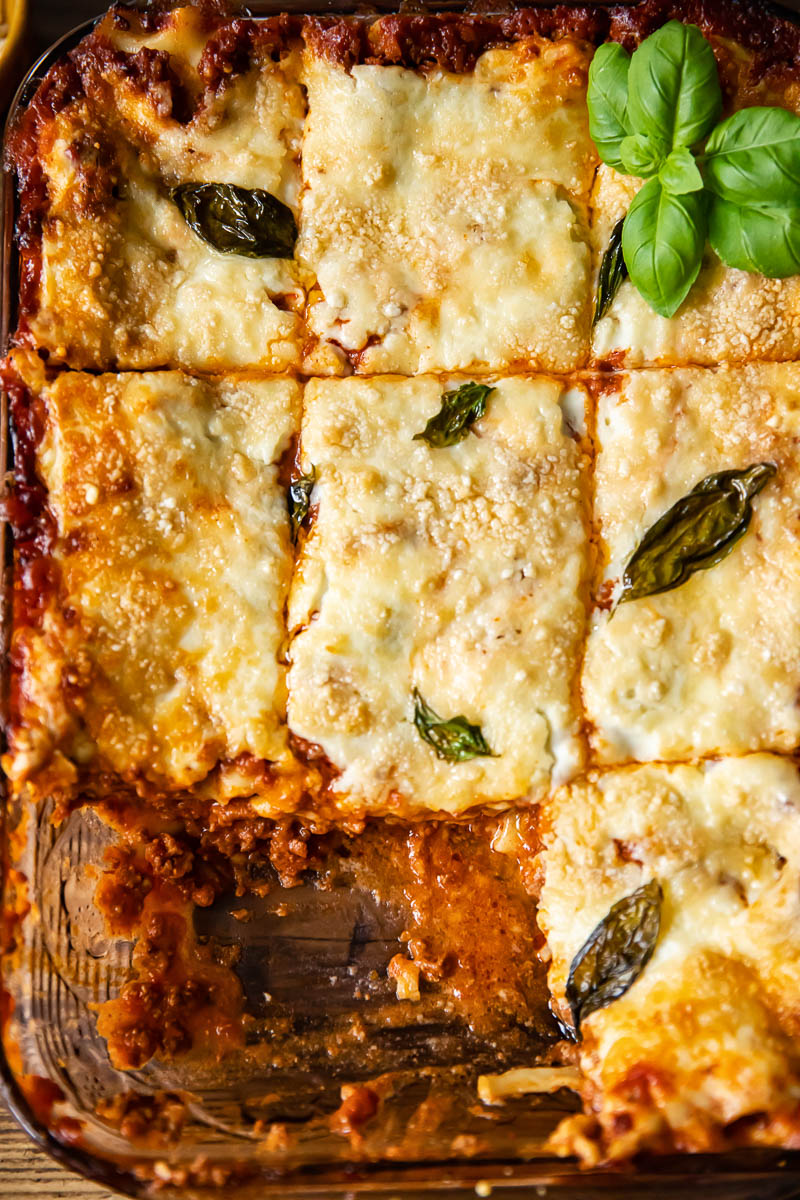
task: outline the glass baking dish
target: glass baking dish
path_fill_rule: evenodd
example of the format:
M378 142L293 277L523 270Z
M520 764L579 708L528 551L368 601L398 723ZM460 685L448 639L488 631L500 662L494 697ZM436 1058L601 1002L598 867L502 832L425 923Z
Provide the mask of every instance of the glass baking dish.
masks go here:
M742 1200L781 1200L800 1196L800 1152L756 1151L641 1161L626 1170L583 1171L546 1153L546 1139L574 1102L568 1094L520 1099L489 1111L476 1103L476 1072L529 1064L536 1044L505 1046L444 1019L421 1024L398 1020L362 1054L350 1048L336 1057L315 1055L281 1066L278 1055L259 1053L257 1021L246 1053L217 1063L152 1061L138 1071L121 1073L112 1066L95 1026L93 1007L116 994L131 964L132 942L110 938L93 900L96 869L114 835L90 808L78 810L61 826L53 825L49 807L25 813L5 804L2 827L3 908L0 1021L10 1021L12 1054L0 1052L0 1096L32 1139L66 1167L132 1196L201 1197L231 1186L239 1197L407 1196L435 1192L458 1196L500 1194L642 1197L673 1198L690 1192ZM314 1028L317 1034L365 1013L375 992L375 979L397 948L398 915L365 893L336 894L304 885L285 890L275 883L266 901L248 900L255 921L234 920L230 903L221 901L196 916L197 934L234 948L249 1010L257 1015L262 996L279 998L295 1029ZM341 1137L331 1120L341 1101L342 1087L376 1078L393 1079L375 1129L354 1138ZM135 1138L97 1116L97 1102L132 1090L153 1100L162 1132ZM15 312L14 185L8 170L3 177L1 335L5 347ZM43 73L91 27L85 24L60 40L31 69L12 103L9 120L27 103ZM351 13L355 6L343 0L317 6L278 1L258 6L256 18L281 11ZM7 653L11 549L9 532L3 527L2 652ZM8 464L10 452L6 396L1 396L0 453ZM444 0L434 10L465 11L463 0ZM394 12L396 5L384 1L370 11Z

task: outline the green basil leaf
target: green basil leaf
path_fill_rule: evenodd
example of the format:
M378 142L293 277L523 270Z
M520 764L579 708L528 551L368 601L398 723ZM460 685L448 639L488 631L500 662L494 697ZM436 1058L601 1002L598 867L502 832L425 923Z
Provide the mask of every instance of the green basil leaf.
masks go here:
M767 206L739 206L715 196L711 201L709 215L709 240L714 250L726 265L746 271L760 273L770 278L783 278L800 273L800 207Z
M717 126L708 141L705 153L706 178L708 187L724 200L743 205L787 205L795 208L800 206L800 117L781 108L751 107L739 111Z
M292 540L296 542L299 531L309 512L311 495L316 479L316 470L313 466L308 474L297 476L291 480L288 489L288 503Z
M455 762L461 762L484 756L494 756L484 738L480 726L471 724L461 715L447 720L443 719L428 706L416 688L413 695L415 705L414 724L422 739L433 748L438 758Z
M170 196L181 212L188 225L205 241L219 251L254 258L266 257L289 258L293 256L297 233L295 218L287 206L263 189L249 189L230 184L210 183L186 183L171 189Z
M697 571L708 569L723 560L748 529L752 515L752 500L777 472L774 463L764 462L749 467L712 474L701 481L657 520L647 532L626 566L623 576L623 589L619 603L661 593L679 586Z
M581 1023L592 1013L607 1006L627 992L642 972L654 951L660 930L662 891L658 881L652 880L612 906L605 918L597 925L573 959L567 980L566 993L576 1031L580 1031Z
M696 161L690 150L685 147L677 147L669 155L661 166L658 175L659 180L664 190L673 195L682 195L701 190L704 186L704 182Z
M601 262L598 279L598 287L593 322L593 326L608 312L621 285L628 276L628 272L622 251L622 235L624 218L620 218L611 233L608 246Z
M672 20L643 41L632 55L628 80L628 118L633 131L646 134L665 143L670 148L695 145L708 134L720 115L722 100L716 62L710 45L697 27Z
M620 156L624 169L627 174L643 178L647 178L657 173L668 152L665 145L643 134L633 134L624 139L620 147Z
M631 280L652 309L664 317L671 317L685 299L700 270L706 235L706 218L704 192L696 192L676 197L664 190L658 179L651 179L640 189L631 204L623 228L623 252Z
M621 142L631 131L626 118L626 111L630 55L617 43L609 42L600 46L594 55L589 69L587 101L588 105L590 134L603 161L617 170L622 170L619 149Z
M424 440L433 447L440 448L454 445L465 438L472 424L485 415L488 397L495 389L494 387L467 381L455 390L444 393L442 397L442 405L439 413L428 421L423 431L414 435L414 440Z

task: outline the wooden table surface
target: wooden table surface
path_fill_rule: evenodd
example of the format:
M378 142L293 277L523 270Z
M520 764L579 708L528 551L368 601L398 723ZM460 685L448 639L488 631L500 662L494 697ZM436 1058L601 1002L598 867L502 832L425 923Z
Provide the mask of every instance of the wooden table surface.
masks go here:
M112 1200L111 1193L65 1170L36 1148L0 1105L0 1200L30 1200L34 1196L40 1200Z

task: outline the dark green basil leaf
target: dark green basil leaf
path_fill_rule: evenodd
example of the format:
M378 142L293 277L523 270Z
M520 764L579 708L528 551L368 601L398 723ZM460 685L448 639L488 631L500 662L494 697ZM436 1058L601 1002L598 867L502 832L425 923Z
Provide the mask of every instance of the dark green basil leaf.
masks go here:
M660 167L658 174L659 181L666 192L675 195L683 195L701 190L704 185L703 179L695 159L690 150L685 147L677 147L668 156Z
M740 110L716 127L708 141L705 153L705 168L708 187L723 199L739 205L787 205L793 208L800 207L800 116L780 108L751 107Z
M621 285L628 276L622 250L622 232L625 218L621 218L613 229L600 266L595 311L593 319L594 326L608 311Z
M588 105L590 134L603 161L617 170L623 170L619 154L621 142L631 131L626 119L626 111L630 57L618 43L609 42L600 46L593 57L589 70L587 101Z
M650 179L639 191L632 202L624 222L622 243L624 256L632 282L651 308L664 317L671 317L685 299L700 270L706 237L706 216L704 192L675 196L665 191L658 179Z
M695 145L708 134L720 115L722 100L716 62L710 45L697 27L672 20L645 39L633 53L628 78L628 119L633 131L646 134L665 143L670 148Z
M652 880L612 906L606 917L596 926L574 958L570 968L566 990L566 998L571 1010L576 1031L580 1031L581 1023L592 1013L607 1006L627 992L642 972L653 952L659 935L662 897L661 887L656 880Z
M488 396L494 391L494 387L472 382L462 384L458 389L443 394L440 412L428 421L423 431L414 435L414 440L424 440L433 447L440 448L453 445L463 440L474 422L485 415Z
M292 540L296 541L299 531L309 512L311 494L316 480L316 470L313 466L308 474L297 476L291 480L288 489L288 503Z
M258 188L249 189L230 184L212 183L186 183L171 189L170 195L190 227L203 239L219 251L255 258L264 257L289 258L293 256L297 233L295 219L290 209L268 192Z
M735 205L714 195L711 200L709 211L709 240L714 250L726 265L750 272L757 272L771 278L783 278L800 273L800 207L771 206L767 205L751 206Z
M471 724L462 715L446 720L439 717L426 703L416 688L413 695L415 705L414 724L421 737L433 748L438 758L450 761L461 762L484 756L493 756L490 748L484 739L480 726Z
M647 532L626 566L623 576L623 589L619 603L657 594L678 587L697 571L708 569L723 560L748 529L752 515L752 501L778 470L774 464L765 462L708 476L671 507Z
M667 147L662 143L654 140L644 134L633 134L624 139L620 147L620 156L624 170L628 174L642 178L647 178L657 173L668 152Z

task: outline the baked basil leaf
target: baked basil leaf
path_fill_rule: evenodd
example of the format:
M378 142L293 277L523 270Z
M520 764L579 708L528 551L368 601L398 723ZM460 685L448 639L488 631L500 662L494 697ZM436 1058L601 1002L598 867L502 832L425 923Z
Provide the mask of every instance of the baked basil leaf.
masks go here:
M292 258L297 237L295 218L290 209L267 191L258 188L250 189L231 184L213 183L184 183L170 190L170 196L181 212L185 220L197 235L220 252L252 257Z
M717 68L712 48L697 27L672 20L644 40L632 55L628 79L628 99L627 114L632 129L665 143L669 150L677 146L693 146L707 136L721 112L722 100Z
M668 148L664 144L653 139L644 134L632 134L625 138L620 146L620 156L624 170L627 174L643 178L647 178L657 173L668 152Z
M617 43L609 42L600 46L594 55L589 69L587 101L588 105L590 134L603 161L617 170L623 170L620 155L620 143L631 131L626 118L626 112L630 58L627 52Z
M763 205L753 206L736 205L717 197L713 197L709 208L709 240L714 250L726 265L750 272L757 272L771 278L783 278L800 273L800 207L790 207Z
M660 929L662 891L658 881L652 880L612 906L605 918L596 926L572 961L566 988L566 998L570 1007L575 1028L579 1032L583 1021L592 1013L607 1006L624 994L641 974L655 949Z
M685 147L676 147L666 158L661 165L658 174L659 181L666 192L675 195L682 195L702 190L704 182L696 161L691 152Z
M645 183L632 201L623 226L622 247L631 280L651 308L664 317L671 317L684 301L699 272L706 238L706 215L704 193L698 192L675 196L666 191L655 177Z
M300 529L308 515L311 495L316 479L316 470L313 465L309 473L295 477L290 481L287 494L292 540L296 541Z
M628 273L622 250L622 232L625 218L621 218L614 227L610 236L608 246L603 256L599 270L597 295L593 320L593 326L608 312L621 285L628 276Z
M417 689L413 691L414 706L414 724L422 739L433 748L438 758L453 762L461 762L484 756L494 756L483 735L480 726L469 723L463 715L448 719L443 719L428 706Z
M625 568L620 603L658 594L679 586L697 571L710 568L724 559L748 529L752 516L752 500L766 485L778 470L774 463L764 462L742 469L735 469L713 474L702 480L658 519L645 535Z
M704 160L707 184L710 189L723 199L739 205L787 205L793 208L800 207L800 116L780 108L764 107L751 107L740 110L718 125L707 142Z
M424 430L414 435L413 440L424 440L433 447L440 448L455 445L466 437L473 423L485 415L488 397L496 388L468 381L452 391L443 394L440 412L427 422Z

